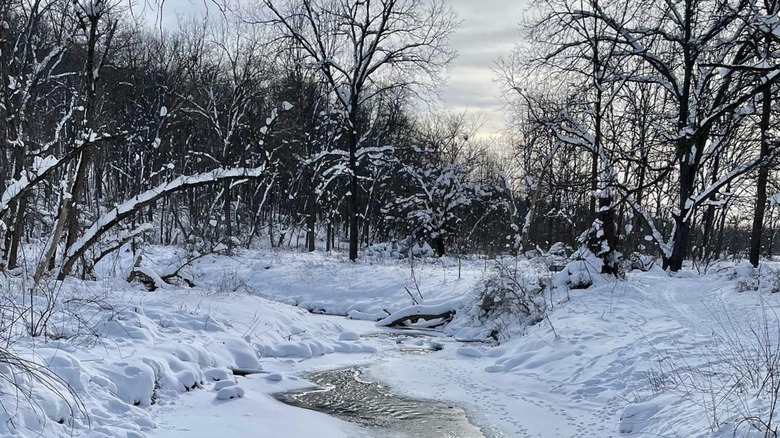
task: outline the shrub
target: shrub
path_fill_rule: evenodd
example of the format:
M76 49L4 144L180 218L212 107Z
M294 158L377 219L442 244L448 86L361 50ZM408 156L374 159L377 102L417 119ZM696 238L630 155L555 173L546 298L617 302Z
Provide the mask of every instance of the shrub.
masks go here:
M603 278L601 272L603 264L602 260L594 255L591 251L584 247L582 247L571 256L568 263L563 270L555 275L553 279L553 287L557 288L580 289L586 289L593 285L598 278Z
M529 269L521 270L517 266L502 260L496 263L494 270L479 284L479 295L476 301L479 314L479 319L494 327L499 336L506 338L523 331L526 326L535 324L543 320L547 309L547 303L544 296L545 284L549 282L536 271Z
M652 269L655 265L656 260L653 256L642 254L638 252L633 252L626 262L628 270L638 270L646 272Z
M659 361L648 374L649 387L656 393L672 393L699 405L707 416L713 431L720 431L722 436L778 437L778 417L780 405L780 328L777 314L772 313L770 317L763 305L759 314L739 323L730 318L728 311L717 314L712 311L712 317L717 325L712 331L713 345L704 352L707 362L700 364L690 363L684 355L666 351L658 351Z
M776 269L763 264L757 269L747 262L741 262L734 266L728 273L727 278L736 282L735 289L738 292L755 291L767 293L775 293L780 292L780 272Z

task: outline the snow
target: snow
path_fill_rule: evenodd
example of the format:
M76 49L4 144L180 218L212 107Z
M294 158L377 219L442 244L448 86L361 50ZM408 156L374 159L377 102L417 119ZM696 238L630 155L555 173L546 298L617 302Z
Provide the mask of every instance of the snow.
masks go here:
M164 282L156 272L149 268L144 266L135 267L134 270L143 274L150 278L154 283L154 287L163 289L167 288L167 283Z
M226 380L222 380L215 383L213 389L215 391L219 391L223 389L228 387L235 386L237 382Z
M31 182L37 177L49 171L50 169L59 164L59 160L50 155L45 157L35 157L32 170L31 172L27 172L22 174L19 180L11 180L8 185L0 196L0 211L7 209L11 202L23 191L29 188Z
M339 340L342 341L355 341L360 340L360 335L357 333L350 331L344 331L346 332L342 332L339 336Z
M326 438L341 438L351 436L361 436L355 427L317 412L294 408L283 405L264 393L272 388L266 381L252 376L247 378L243 385L245 396L232 400L215 402L213 393L205 395L203 391L185 394L176 405L160 408L168 419L148 435L151 438L186 437L191 438L211 438L215 436L244 437L248 438L259 436L301 438L321 437Z
M241 398L245 395L245 391L241 388L237 386L233 385L222 388L218 390L216 395L216 399L223 401Z
M440 315L464 307L462 300L449 300L441 303L428 305L414 305L400 309L383 319L377 322L377 326L385 326L391 324L399 319L420 315Z
M479 358L483 356L482 352L478 349L473 347L461 347L457 349L457 354L472 357Z
M282 381L284 377L281 374L277 373L271 373L266 376L266 379L270 382L278 382Z
M214 436L255 437L260 429L266 436L315 437L373 436L369 432L329 416L280 404L270 394L311 386L302 376L309 372L359 364L368 376L391 386L395 391L409 396L445 400L462 406L488 437L543 436L589 437L615 436L743 436L747 425L739 421L768 407L766 398L750 383L731 393L710 390L725 387L721 376L736 375L738 363L728 359L760 341L754 333L777 333L779 275L771 263L757 271L745 264L719 265L703 276L690 269L672 277L656 266L628 273L626 281L615 281L590 270L591 254L578 253L565 270L551 277L542 258L511 260L526 277L547 278L556 288L546 291L547 314L533 326L521 326L520 319L485 320L480 310L478 289L494 261L465 257L459 279L457 260L366 258L352 264L337 254L272 251L238 251L230 256L214 254L201 258L191 266L193 289L170 285L151 293L120 278L136 258L124 248L97 264L98 280L91 283L69 278L57 289L62 305L50 316L51 336L19 337L13 352L44 366L55 378L48 387L12 365L0 365L0 389L6 394L32 394L33 403L6 404L6 422L0 422L0 436L209 437ZM439 331L387 329L369 318L349 319L343 315L415 315L419 310L432 313L456 309L454 320ZM154 273L169 272L183 259L180 250L152 246L145 251L144 270ZM570 290L565 284L585 270L594 284L585 290ZM503 330L500 344L486 335L491 323ZM418 284L421 304L415 305L405 289ZM412 355L403 346L436 350ZM17 382L19 392L10 387L9 380Z

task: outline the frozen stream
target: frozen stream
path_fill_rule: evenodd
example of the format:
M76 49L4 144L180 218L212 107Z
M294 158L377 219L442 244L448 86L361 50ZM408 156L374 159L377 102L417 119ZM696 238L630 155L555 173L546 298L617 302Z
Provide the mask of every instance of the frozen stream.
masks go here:
M305 375L306 379L316 384L316 388L311 388L278 394L274 397L286 404L322 412L369 429L374 436L413 438L420 438L433 436L451 438L484 438L480 430L470 423L464 410L456 405L437 401L417 399L399 396L384 385L362 378L360 368L352 367Z

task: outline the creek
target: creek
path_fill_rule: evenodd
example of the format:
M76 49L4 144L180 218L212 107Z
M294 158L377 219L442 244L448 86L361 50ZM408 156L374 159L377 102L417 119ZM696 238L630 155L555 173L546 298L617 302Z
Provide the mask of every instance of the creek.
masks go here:
M314 383L316 387L276 394L277 399L289 405L319 411L358 425L367 430L372 437L401 438L424 438L435 437L458 438L484 438L485 436L477 427L471 424L463 408L451 403L406 397L395 394L390 388L365 377L362 368L351 367L303 375L303 377Z

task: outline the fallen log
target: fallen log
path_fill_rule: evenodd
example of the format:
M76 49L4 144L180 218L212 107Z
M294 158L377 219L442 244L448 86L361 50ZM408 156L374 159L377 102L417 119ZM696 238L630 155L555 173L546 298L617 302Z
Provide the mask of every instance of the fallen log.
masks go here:
M447 324L452 320L456 313L455 305L459 303L451 302L435 305L415 305L401 309L393 313L377 322L377 326L392 327L408 327L414 324L420 324L421 319L427 322L421 324L426 328L435 328Z
M130 272L127 279L127 282L131 283L137 280L150 292L157 290L162 282L162 280L152 271L148 269L143 269L139 267L134 267Z
M244 377L255 374L268 374L268 372L260 369L249 369L241 368L235 367L237 368L230 368L231 373L235 376Z

